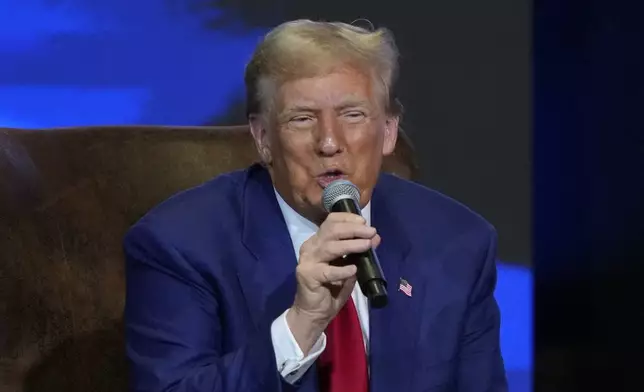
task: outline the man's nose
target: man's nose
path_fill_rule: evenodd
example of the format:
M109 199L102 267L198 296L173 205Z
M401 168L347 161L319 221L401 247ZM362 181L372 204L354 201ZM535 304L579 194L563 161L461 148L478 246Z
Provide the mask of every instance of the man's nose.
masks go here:
M332 156L342 152L344 149L341 127L338 123L336 119L327 118L319 122L317 133L317 148L320 155L327 156Z

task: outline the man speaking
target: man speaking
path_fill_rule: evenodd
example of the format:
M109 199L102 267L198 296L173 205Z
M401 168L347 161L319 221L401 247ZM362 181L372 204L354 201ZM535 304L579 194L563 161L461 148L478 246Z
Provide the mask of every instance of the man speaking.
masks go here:
M493 296L496 278L494 230L487 222L460 204L419 185L380 172L383 156L392 153L396 143L400 111L392 92L398 70L397 50L392 36L385 28L371 31L345 24L302 20L284 23L270 32L257 47L245 73L249 123L262 163L216 178L199 187L180 193L151 211L130 230L125 239L127 292L125 316L131 390L143 392L298 391L348 392L435 391L483 392L508 390L499 345L500 312ZM371 303L356 280L365 275L364 264L351 261L367 254L387 282L385 302ZM323 204L323 192L339 180L357 192L351 198L361 214L328 211Z

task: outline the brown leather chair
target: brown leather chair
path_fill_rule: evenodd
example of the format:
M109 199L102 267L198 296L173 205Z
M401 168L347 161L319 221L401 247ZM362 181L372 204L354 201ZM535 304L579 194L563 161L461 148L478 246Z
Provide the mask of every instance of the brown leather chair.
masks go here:
M7 392L74 392L125 391L127 377L121 319L124 302L124 273L121 242L126 230L149 209L176 192L201 183L221 173L245 167L257 160L254 145L246 127L137 127L124 126L34 130L0 129L0 321L0 390ZM414 178L416 170L410 143L403 134L393 156L386 159L383 169L406 178Z

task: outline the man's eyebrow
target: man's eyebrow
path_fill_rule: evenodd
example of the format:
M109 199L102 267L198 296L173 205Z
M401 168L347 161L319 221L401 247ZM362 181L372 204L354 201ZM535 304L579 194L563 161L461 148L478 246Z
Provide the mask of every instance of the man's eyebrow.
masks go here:
M308 112L320 110L313 105L301 104L295 104L297 105L290 106L286 108L285 107L284 113L301 112L307 111Z
M370 106L370 105L369 101L362 99L350 99L343 102L336 106L336 110L341 110L353 107L366 107Z

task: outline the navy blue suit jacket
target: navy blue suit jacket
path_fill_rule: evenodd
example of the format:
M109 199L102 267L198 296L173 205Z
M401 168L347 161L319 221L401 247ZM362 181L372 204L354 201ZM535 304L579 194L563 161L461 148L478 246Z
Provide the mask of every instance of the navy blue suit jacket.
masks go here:
M267 171L258 164L248 169L220 176L201 186L178 194L151 211L128 231L125 241L127 289L125 316L127 347L132 391L218 392L223 391L317 391L316 368L312 367L295 386L287 385L277 371L270 332L271 322L292 304L296 287L295 276L296 256ZM429 189L390 175L382 174L372 196L372 224L383 238L377 252L389 285L390 302L386 308L370 310L369 360L371 392L457 391L462 392L507 391L505 373L499 346L500 314L493 295L496 278L495 255L495 231L483 219L461 205ZM411 298L397 290L400 277L414 286Z

